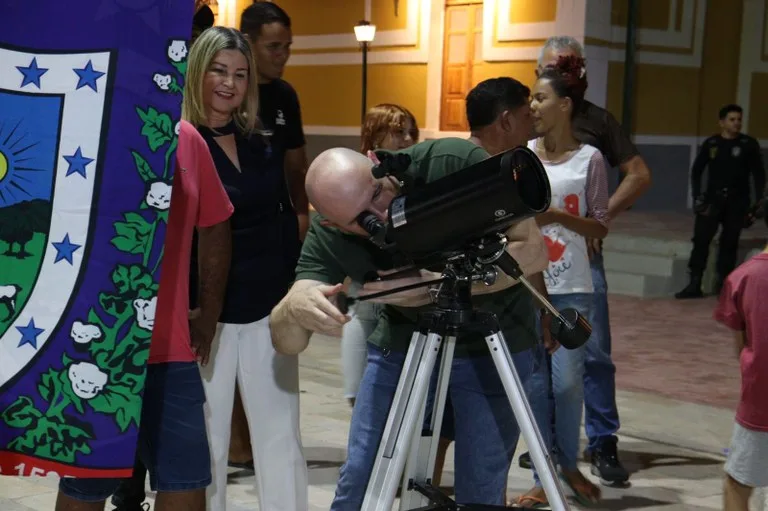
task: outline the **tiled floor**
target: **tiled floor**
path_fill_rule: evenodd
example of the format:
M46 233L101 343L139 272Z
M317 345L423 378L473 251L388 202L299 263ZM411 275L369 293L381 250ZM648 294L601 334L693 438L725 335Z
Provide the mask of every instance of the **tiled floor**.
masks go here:
M727 328L715 322L712 317L716 302L715 298L686 301L671 299L641 299L617 296L611 296L610 303L614 361L617 367L617 384L619 388L649 392L681 400L734 409L738 400L740 385L739 363L735 353L733 335Z
M596 509L620 510L624 509L676 511L721 509L721 482L723 450L729 443L733 406L738 396L739 372L728 332L716 325L711 318L714 299L686 302L611 297L611 305L615 360L618 368L618 400L622 421L621 453L627 466L633 473L632 486L627 489L604 489L604 499ZM310 501L312 511L328 509L332 499L339 468L345 456L346 437L350 411L341 394L340 356L338 339L316 337L301 359L302 399L302 429L310 471ZM0 478L0 511L52 511L55 499L56 480ZM254 491L252 474L234 471L230 477L228 510L233 511L258 510L257 497ZM516 495L530 486L530 473L515 466L510 472L509 492ZM450 451L444 483L452 485L452 455Z

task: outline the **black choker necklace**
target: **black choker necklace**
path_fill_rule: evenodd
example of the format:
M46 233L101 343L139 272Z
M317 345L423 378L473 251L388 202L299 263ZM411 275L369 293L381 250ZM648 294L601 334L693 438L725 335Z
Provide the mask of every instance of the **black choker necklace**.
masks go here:
M213 128L206 126L201 126L209 135L214 137L230 135L236 133L238 130L234 120L232 120L224 126Z

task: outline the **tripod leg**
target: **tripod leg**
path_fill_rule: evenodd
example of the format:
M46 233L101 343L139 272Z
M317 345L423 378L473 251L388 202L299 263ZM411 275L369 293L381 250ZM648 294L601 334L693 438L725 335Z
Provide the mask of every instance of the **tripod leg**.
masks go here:
M522 435L529 449L533 463L537 470L552 511L566 511L570 510L559 481L555 475L555 470L549 452L545 449L543 440L524 392L523 387L502 333L497 331L486 337L486 341L511 405Z
M415 435L403 476L400 506L400 510L408 510L429 504L429 499L415 489L412 483L417 483L423 486L430 482L434 469L436 457L440 439L440 434L452 365L453 357L456 341L456 336L446 336L443 344L441 362L432 410L426 409L427 399L425 399L421 417L425 417L427 412L431 414L430 426L422 429L420 435Z
M424 406L429 386L430 378L442 340L439 334L430 332L427 336L419 332L414 332L390 411L361 509L363 511L391 511L396 495L399 479L402 474L417 425L421 426L420 422L423 418Z

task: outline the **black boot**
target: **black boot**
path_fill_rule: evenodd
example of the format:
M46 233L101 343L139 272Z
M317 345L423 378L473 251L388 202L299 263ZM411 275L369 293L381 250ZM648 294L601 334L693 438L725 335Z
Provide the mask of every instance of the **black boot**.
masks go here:
M702 291L702 279L701 275L692 273L690 277L690 281L688 285L681 291L675 294L675 298L680 299L703 298L704 295Z

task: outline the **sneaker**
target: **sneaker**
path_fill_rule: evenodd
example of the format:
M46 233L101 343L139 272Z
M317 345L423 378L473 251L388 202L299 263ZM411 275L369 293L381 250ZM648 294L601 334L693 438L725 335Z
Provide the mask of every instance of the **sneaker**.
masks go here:
M618 458L616 439L609 439L604 441L600 447L591 452L591 473L599 478L602 484L608 486L626 486L629 479L629 474Z
M525 452L519 456L518 461L520 467L529 470L533 468L531 457L529 452Z

